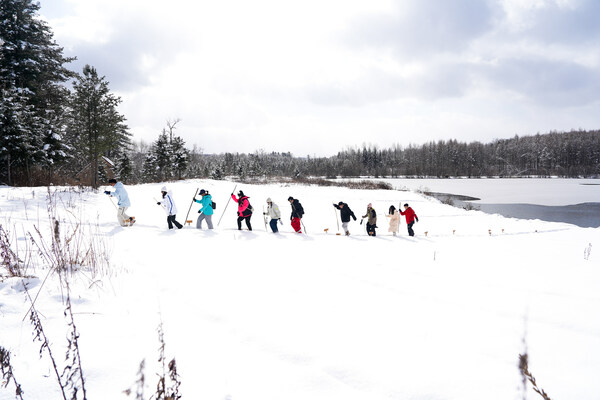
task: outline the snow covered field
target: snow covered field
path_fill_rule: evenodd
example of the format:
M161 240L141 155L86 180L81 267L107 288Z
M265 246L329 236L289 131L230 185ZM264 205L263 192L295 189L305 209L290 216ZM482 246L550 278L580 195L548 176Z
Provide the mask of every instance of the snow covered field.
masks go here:
M176 357L183 399L330 400L429 399L523 399L518 356L525 351L525 337L530 369L539 384L553 399L594 400L600 398L600 290L600 228L579 228L568 224L518 220L458 209L410 192L276 185L238 185L249 197L255 209L252 232L236 230L235 204L230 203L221 223L213 232L190 227L168 232L165 213L154 203L163 184L127 186L132 205L128 212L139 221L131 229L117 226L115 209L105 194L54 188L63 235L79 223L82 231L95 240L98 255L108 254L110 264L93 271L84 266L69 279L88 399L128 399L123 390L134 387L140 362L145 358L145 399L155 391L159 341L156 330L162 320L168 360ZM39 359L40 343L34 343L23 282L28 286L61 370L68 329L64 315L64 289L36 252L27 232L38 238L34 226L50 241L51 229L47 211L47 188L1 188L0 193L0 221L21 258L33 264L26 272L36 278L2 278L0 284L0 345L10 351L14 375L22 386L25 399L61 399L46 351ZM169 184L179 209L178 220L182 223L196 188L209 190L218 206L213 219L216 225L235 183L220 181L196 180ZM358 222L350 223L351 237L338 236L333 202L346 201L360 219L370 201L378 213L378 237L367 237ZM415 238L408 238L403 220L398 238L387 233L386 211L407 201L419 215ZM267 196L279 204L284 216L281 235L265 232L261 211ZM304 222L308 235L296 235L289 226L289 195L299 199L306 212ZM14 385L0 389L0 399L14 399ZM540 398L528 385L528 399ZM194 204L190 216L195 220L198 207Z

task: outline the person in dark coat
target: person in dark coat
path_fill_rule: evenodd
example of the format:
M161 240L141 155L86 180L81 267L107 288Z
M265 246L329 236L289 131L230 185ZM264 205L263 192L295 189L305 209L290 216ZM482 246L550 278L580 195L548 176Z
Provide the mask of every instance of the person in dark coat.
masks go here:
M248 197L244 195L243 191L239 190L237 198L233 192L231 195L232 199L238 203L238 218L237 220L238 230L241 230L241 221L245 220L248 230L252 231L251 223L250 221L252 214L253 209L249 202Z
M348 223L350 222L350 218L353 218L355 222L357 219L353 212L346 203L341 201L337 204L332 204L336 209L340 210L340 215L342 223L342 226L346 236L349 236L350 234L348 227Z
M418 222L419 220L416 214L412 208L406 203L407 204L404 204L405 211L400 210L400 214L405 216L408 229L408 233L410 237L414 236L414 232L412 228L415 222Z
M291 224L296 233L302 233L301 228L301 219L304 213L303 207L299 201L291 196L288 199L292 208L291 217Z
M369 236L376 236L376 228L377 216L376 211L372 208L372 204L370 202L367 207L367 211L366 215L362 216L363 219L368 218L366 226L366 229Z

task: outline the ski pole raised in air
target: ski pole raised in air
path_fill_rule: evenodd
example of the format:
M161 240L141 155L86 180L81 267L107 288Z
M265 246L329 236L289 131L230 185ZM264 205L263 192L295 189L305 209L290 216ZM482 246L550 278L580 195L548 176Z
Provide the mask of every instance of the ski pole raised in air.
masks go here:
M224 215L229 203L231 199L231 197L230 195L228 202L227 202L223 212L218 222L217 226L219 226L223 216ZM232 193L235 193L236 187L237 189L237 184L236 184L233 189Z

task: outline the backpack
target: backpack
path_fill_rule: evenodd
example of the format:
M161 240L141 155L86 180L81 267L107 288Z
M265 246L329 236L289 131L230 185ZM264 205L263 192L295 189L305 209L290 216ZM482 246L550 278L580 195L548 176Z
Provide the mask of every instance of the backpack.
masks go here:
M248 207L245 209L250 211L250 213L253 213L254 212L254 208L252 206L249 201L249 199L247 196L245 197L248 202ZM240 202L242 199L241 198L238 200L238 204L242 204Z
M213 200L211 203L211 207L213 210L216 209L216 204Z

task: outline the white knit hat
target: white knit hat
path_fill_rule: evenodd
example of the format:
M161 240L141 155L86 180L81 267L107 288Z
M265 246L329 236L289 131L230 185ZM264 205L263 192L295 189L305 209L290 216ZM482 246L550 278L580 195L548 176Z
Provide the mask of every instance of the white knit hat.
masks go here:
M167 192L167 190L166 186L164 186L161 188L161 192Z

